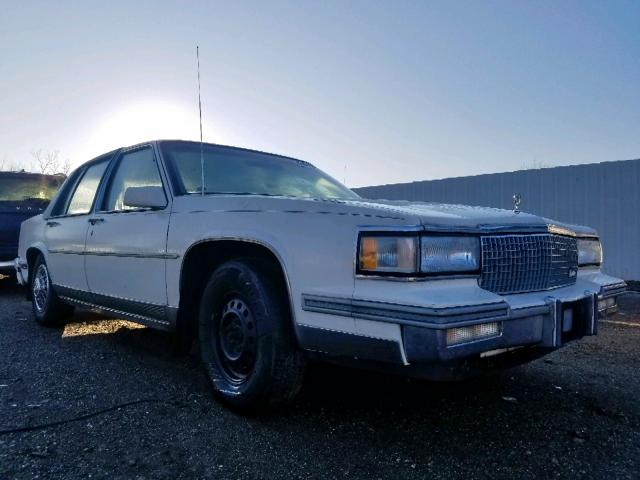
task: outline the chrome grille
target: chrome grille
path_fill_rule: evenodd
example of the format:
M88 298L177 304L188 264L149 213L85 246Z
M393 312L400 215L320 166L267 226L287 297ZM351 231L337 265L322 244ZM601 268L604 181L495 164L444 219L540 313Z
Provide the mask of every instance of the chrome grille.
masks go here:
M526 235L481 236L482 266L479 283L482 288L500 294L518 293L542 290L573 284L576 280L578 255L576 238L550 234L532 234Z

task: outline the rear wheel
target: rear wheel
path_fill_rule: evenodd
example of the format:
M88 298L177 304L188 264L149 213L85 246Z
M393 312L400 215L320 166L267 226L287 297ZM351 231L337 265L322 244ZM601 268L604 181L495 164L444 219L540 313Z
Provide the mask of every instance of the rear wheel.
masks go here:
M39 255L35 262L30 283L32 302L32 308L36 321L42 325L50 327L64 325L64 321L73 315L74 308L62 302L53 290L47 265L42 255Z
M247 258L228 262L220 266L211 276L204 290L200 311L199 337L201 357L217 396L231 407L245 412L269 410L284 405L295 397L301 386L306 363L302 352L297 348L286 293L271 265L263 260Z

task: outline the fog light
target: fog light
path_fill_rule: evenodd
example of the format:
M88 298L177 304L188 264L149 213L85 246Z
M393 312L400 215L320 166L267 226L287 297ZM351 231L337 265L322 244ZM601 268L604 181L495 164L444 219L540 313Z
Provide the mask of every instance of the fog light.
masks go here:
M499 322L479 324L465 327L460 327L449 329L447 329L447 346L455 345L491 337L498 336L500 333L500 326Z

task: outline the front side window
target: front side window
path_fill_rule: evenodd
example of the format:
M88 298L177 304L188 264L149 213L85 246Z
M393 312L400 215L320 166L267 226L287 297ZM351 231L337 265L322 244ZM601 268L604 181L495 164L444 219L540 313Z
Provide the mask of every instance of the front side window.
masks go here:
M101 210L104 211L122 211L135 209L124 204L124 196L127 188L134 187L144 187L149 186L162 187L162 183L157 164L152 148L145 148L140 150L124 153L120 159L115 172L110 182L106 192Z
M360 199L356 194L337 181L307 162L279 156L227 147L205 144L203 148L204 164L204 194L247 194L324 199ZM200 143L170 141L161 143L162 152L173 175L177 192L181 194L200 194L202 180Z
M108 164L108 161L102 161L89 166L80 180L70 200L66 213L70 215L86 214L90 212L101 179Z

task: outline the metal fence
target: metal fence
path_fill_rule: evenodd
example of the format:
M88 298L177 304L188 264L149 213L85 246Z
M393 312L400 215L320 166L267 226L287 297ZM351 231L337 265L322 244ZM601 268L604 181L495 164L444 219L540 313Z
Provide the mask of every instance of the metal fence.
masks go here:
M546 217L574 224L588 225L597 229L601 238L605 254L604 271L627 280L640 280L640 211L640 159L592 164L539 169L436 180L358 188L354 190L363 197L452 203L513 209L513 193L522 193L521 210Z

